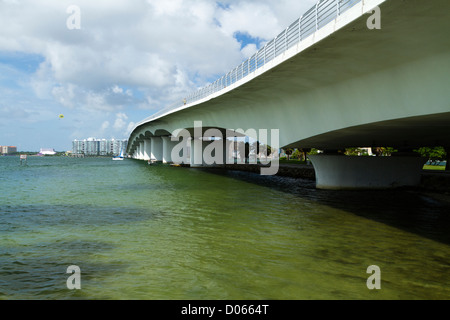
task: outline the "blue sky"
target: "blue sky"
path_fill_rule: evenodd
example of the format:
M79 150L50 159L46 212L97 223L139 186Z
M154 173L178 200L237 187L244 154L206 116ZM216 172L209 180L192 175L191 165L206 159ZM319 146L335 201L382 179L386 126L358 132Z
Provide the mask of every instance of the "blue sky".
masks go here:
M90 138L126 138L134 124L172 103L180 97L207 84L228 72L276 35L316 2L311 0L278 0L226 0L219 2L207 0L99 0L95 1L79 0L0 0L0 145L16 145L20 151L37 151L41 148L54 148L60 151L71 150L71 140ZM66 11L71 4L80 7L80 29L69 30L66 23L71 14ZM59 119L59 114L63 114L65 119Z

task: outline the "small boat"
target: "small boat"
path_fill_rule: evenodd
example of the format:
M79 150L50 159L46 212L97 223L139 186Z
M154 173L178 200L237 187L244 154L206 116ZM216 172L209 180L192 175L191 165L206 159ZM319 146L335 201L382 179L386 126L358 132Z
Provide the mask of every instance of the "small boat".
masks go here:
M119 161L124 160L123 151L122 149L120 153L118 156L115 156L111 159L114 161Z

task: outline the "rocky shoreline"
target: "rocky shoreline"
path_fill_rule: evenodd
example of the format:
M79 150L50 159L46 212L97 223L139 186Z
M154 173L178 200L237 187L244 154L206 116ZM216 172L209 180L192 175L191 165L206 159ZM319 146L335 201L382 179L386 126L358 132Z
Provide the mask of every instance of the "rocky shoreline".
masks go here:
M313 165L289 164L279 164L279 168L277 176L283 176L295 178L300 178L304 179L315 180L315 171ZM225 169L229 170L246 171L260 174L261 167L268 167L268 166L252 164L226 164Z
M421 184L416 188L427 191L450 194L450 172L444 171L424 170L422 175ZM298 178L311 180L315 180L315 171L313 165L291 164L280 164L277 176L282 176L294 178ZM260 173L262 165L250 164L229 164L225 165L225 169L230 170L245 171L249 172Z

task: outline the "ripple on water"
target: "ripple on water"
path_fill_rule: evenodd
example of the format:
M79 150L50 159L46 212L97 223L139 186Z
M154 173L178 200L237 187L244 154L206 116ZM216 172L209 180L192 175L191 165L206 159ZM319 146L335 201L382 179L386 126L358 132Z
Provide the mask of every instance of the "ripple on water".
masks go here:
M18 168L17 164L1 167L8 172L0 185L1 202L0 223L0 298L7 299L311 299L340 299L449 298L449 203L414 191L364 192L340 192L316 190L312 182L300 179L261 176L238 171L204 170L151 166L133 161L114 163L109 159L43 159L31 159L29 168ZM377 263L382 269L382 291L368 293L366 267ZM67 267L74 264L80 266L82 273L82 291L72 292L66 289ZM0 166L12 159L0 159Z
M0 231L19 231L23 228L47 227L51 226L55 227L59 226L68 225L75 227L96 226L103 226L107 225L129 223L152 219L158 219L162 217L163 213L150 208L141 209L143 208L87 205L20 205L16 206L8 205L2 211L0 218Z

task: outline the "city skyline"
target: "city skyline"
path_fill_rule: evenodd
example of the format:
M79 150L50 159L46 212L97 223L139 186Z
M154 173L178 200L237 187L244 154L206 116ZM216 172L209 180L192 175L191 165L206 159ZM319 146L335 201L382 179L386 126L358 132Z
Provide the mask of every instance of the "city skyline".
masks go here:
M0 136L5 144L15 145L20 150L30 151L50 147L56 150L70 150L72 140L81 137L127 138L135 123L170 105L182 96L206 85L229 71L248 57L313 5L316 0L295 1L291 0L277 1L226 0L218 2L205 0L182 0L174 2L136 0L131 6L128 1L92 2L82 0L68 1L54 2L28 1L0 1L0 19L2 28L0 34ZM79 9L79 28L69 28L72 11L67 10L73 5Z
M99 139L91 137L86 139L80 140L76 139L72 141L72 153L78 155L82 154L84 155L95 156L118 155L121 151L125 152L127 145L127 139Z

